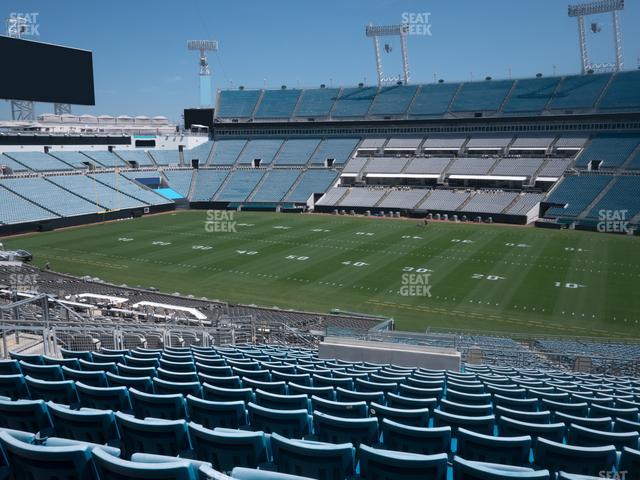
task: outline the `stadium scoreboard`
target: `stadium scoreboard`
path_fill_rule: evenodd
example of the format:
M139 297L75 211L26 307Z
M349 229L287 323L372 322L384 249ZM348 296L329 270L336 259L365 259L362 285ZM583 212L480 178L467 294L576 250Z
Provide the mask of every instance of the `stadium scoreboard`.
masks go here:
M10 100L20 100L53 103L62 103L80 105L95 105L95 101L92 52L84 50L4 36L0 36L0 49L4 71L0 81L0 98Z

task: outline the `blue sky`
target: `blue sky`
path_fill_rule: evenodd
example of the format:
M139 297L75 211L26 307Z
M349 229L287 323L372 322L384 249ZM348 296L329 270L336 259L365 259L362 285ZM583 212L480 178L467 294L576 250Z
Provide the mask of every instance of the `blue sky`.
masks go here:
M430 13L431 36L411 35L408 40L412 83L433 82L435 77L451 81L485 78L530 77L541 71L544 75L574 73L580 71L576 21L567 17L565 0L325 0L317 2L308 0L111 0L107 1L75 0L4 0L0 17L8 17L11 12L38 12L39 36L33 39L93 50L96 99L96 107L72 107L75 113L147 115L165 115L178 122L182 108L198 104L197 54L186 50L187 39L216 38L220 43L220 52L210 56L214 92L217 88L298 86L375 84L375 65L371 40L364 36L365 24L399 24L403 13ZM640 1L627 1L622 16L625 69L637 69L640 52ZM588 36L594 62L612 59L611 20L608 15L593 18L602 24L602 33ZM399 47L393 44L393 53L384 56L385 70L390 74L400 74ZM8 102L0 102L0 118L10 118ZM37 113L52 111L52 105L38 104Z

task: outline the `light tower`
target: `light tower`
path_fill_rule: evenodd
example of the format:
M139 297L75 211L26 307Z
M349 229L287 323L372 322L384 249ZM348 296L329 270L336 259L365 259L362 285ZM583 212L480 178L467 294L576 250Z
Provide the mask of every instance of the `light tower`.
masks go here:
M624 9L624 0L598 0L589 3L570 5L568 7L568 16L577 18L579 40L581 60L581 68L582 74L590 72L601 72L620 71L623 67L622 42L622 35L620 27L619 12ZM596 64L590 62L589 58L584 16L611 12L613 27L613 36L615 55L615 62ZM598 33L601 27L596 23L592 23L591 29L594 33Z
M199 86L200 100L200 106L203 107L211 106L212 102L212 97L211 74L209 67L206 51L218 51L218 44L217 40L189 40L187 46L190 51L200 51L199 64L200 69L199 74L200 82Z
M373 38L374 49L376 65L378 81L378 86L395 83L400 79L392 77L385 77L382 65L382 60L380 50L379 37L394 36L398 36L400 40L403 69L403 73L402 84L407 85L410 79L409 68L408 51L406 37L408 33L409 29L408 25L373 26L371 24L366 27L365 33L367 37ZM392 49L385 45L385 52L390 53Z
M33 101L21 100L10 100L11 108L12 120L33 121L35 120L35 110ZM28 20L24 17L12 15L6 22L8 37L20 39L28 30Z

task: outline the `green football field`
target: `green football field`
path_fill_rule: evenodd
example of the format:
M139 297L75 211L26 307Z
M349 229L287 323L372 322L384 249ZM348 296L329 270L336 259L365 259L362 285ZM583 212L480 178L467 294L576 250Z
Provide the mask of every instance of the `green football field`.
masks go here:
M113 283L147 287L239 303L326 312L334 308L394 317L398 329L423 331L428 328L463 329L491 332L533 332L571 336L609 336L640 337L640 238L571 231L562 231L510 226L441 223L420 226L418 220L267 213L219 213L216 217L204 211L186 211L5 239L5 247L26 249L33 252L37 266L49 261L53 270L78 275L91 275Z

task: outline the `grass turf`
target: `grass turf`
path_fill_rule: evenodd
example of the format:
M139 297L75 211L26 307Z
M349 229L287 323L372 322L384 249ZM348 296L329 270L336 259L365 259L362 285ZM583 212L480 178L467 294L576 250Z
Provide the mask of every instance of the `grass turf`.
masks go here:
M570 336L610 336L639 337L640 299L637 293L640 282L640 247L638 238L578 232L491 225L433 223L421 228L415 220L266 213L232 213L233 220L209 218L206 211L188 211L11 238L5 241L6 247L30 249L40 267L48 260L53 270L78 275L92 275L117 284L152 286L166 292L177 292L241 303L324 312L336 308L395 317L398 329L423 331L428 328L467 329L484 331L549 333ZM219 231L233 226L237 232Z

